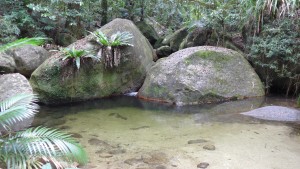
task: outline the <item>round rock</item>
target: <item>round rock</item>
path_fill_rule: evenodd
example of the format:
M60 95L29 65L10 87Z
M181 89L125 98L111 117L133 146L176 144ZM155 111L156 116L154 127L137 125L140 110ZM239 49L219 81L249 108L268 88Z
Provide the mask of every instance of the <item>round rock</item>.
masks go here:
M149 100L172 103L179 105L196 104L216 102L240 99L250 97L264 96L264 87L257 74L242 54L229 49L217 47L205 46L201 47L194 47L181 50L169 56L169 57L158 60L148 73L145 81L138 94L138 97Z
M39 95L40 101L46 104L62 104L70 102L76 102L122 94L138 90L144 81L147 72L153 64L153 59L154 53L153 49L148 41L131 21L123 19L116 19L101 28L100 31L109 37L118 32L128 32L132 34L133 38L130 43L134 46L125 46L121 48L121 55L120 65L111 69L107 68L106 69L103 61L97 62L89 58L82 59L79 71L71 60L61 60L66 56L61 52L59 52L45 61L39 68L34 71L30 79L30 82L35 92ZM69 48L75 47L77 49L88 51L93 54L99 53L100 45L93 42L94 36L90 35L85 38L77 41L69 46Z

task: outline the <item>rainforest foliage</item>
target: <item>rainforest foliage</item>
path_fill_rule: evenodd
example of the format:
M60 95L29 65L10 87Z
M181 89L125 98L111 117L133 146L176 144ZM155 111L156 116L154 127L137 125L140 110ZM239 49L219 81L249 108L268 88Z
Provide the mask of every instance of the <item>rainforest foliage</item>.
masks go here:
M241 43L237 49L247 54L249 59L254 66L261 68L264 75L263 80L267 88L272 85L275 76L285 78L289 81L286 94L297 94L299 86L299 52L300 33L299 30L299 0L146 0L33 0L0 0L0 43L7 43L19 38L27 37L42 36L53 39L53 43L59 44L63 44L61 39L78 39L88 34L115 18L124 18L132 20L136 22L148 19L156 21L164 30L167 34L184 27L204 26L211 29L212 33L209 45L229 47L228 43L235 37L241 37Z

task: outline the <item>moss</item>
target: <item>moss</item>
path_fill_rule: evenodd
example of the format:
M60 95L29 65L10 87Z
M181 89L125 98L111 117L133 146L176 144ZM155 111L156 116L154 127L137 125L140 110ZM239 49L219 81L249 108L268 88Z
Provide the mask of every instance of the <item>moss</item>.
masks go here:
M196 52L196 53L192 55L195 55L203 59L210 60L214 62L226 62L232 59L230 59L231 57L229 56L224 54L224 53L213 51L198 51L200 52Z

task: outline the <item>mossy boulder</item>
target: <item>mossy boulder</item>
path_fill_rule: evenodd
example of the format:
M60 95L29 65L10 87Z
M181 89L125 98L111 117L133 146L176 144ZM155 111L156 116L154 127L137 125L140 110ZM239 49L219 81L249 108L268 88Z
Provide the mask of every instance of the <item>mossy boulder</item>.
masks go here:
M167 36L163 41L162 44L165 45L169 45L171 48L173 52L175 52L179 50L180 45L187 36L188 34L188 29L189 28L186 27L182 28L176 31L172 34Z
M89 58L82 59L79 71L71 60L61 60L64 56L62 52L58 53L45 61L32 75L30 79L34 92L38 94L41 102L48 104L60 104L81 101L98 98L107 97L113 95L117 95L137 90L142 84L145 78L147 72L153 64L153 49L147 40L138 29L131 21L123 19L116 19L101 28L100 30L109 37L119 31L122 32L126 31L132 33L134 37L131 42L134 46L126 46L121 48L121 59L118 67L110 68L106 68L102 59L99 63ZM96 54L100 48L99 44L92 43L93 36L90 35L85 38L77 41L68 47L70 48L74 47L77 49L81 49L89 51Z
M139 90L138 97L145 99L157 101L173 103L178 105L195 104L208 103L236 99L240 99L249 97L264 96L264 88L258 76L243 55L230 49L206 46L201 47L194 47L181 50L169 56L169 57L158 60L155 65L151 68L141 89Z
M16 68L16 64L13 58L7 54L3 52L1 53L0 54L0 74L11 73L15 72Z
M170 55L172 52L172 51L171 47L167 46L163 46L157 49L156 50L156 54L158 58L166 57Z
M145 22L146 21L140 21L136 23L136 25L143 34L149 41L153 46L159 38L159 36L155 29L150 25Z
M202 27L197 27L188 33L188 34L185 38L181 43L179 49L182 49L190 47L201 46L205 45L212 31L208 28Z

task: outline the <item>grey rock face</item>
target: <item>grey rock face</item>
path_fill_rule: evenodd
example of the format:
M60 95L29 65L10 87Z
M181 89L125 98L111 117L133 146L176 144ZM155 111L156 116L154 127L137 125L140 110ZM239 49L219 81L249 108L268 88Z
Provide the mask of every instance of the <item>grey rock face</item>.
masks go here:
M13 74L8 74L0 75L0 94L1 92L0 98L0 102L2 101L18 94L32 94L33 92L28 80L22 75L18 73L11 73ZM33 121L33 116L32 118L26 119L18 122L13 125L11 129L15 131L17 131L25 128L30 126L31 125ZM1 131L1 126L0 129Z
M156 49L156 53L159 59L160 58L169 56L172 52L172 51L171 47L167 46L161 46L160 48Z
M46 50L43 48L39 46L26 45L19 48L17 48L11 51L12 56L14 59L16 64L16 68L17 72L25 76L30 77L30 76L34 70L44 62L50 55L50 53Z
M157 101L173 103L178 105L195 104L216 102L233 99L240 99L249 97L264 96L264 88L258 76L245 58L239 53L229 49L214 47L204 46L202 47L198 47L188 48L174 53L168 57L158 60L154 66L150 70L142 87L139 91L138 96L145 99Z
M264 107L252 110L247 112L241 113L241 114L254 117L257 118L266 120L279 121L300 121L300 111L296 109L286 107L278 106L267 106L265 107Z
M0 97L0 101L1 101L10 97L14 96L14 95L23 93L32 94L33 92L28 80L22 75L18 73L11 73L13 74L8 74L0 75L0 93L1 93Z
M211 30L207 28L202 27L198 27L193 30L194 31L189 32L189 33L186 37L182 42L180 45L180 49L188 48L189 47L201 46L205 45L211 33Z
M4 53L0 53L0 74L8 73L12 73L15 72L16 66L14 59L5 53L3 52Z

